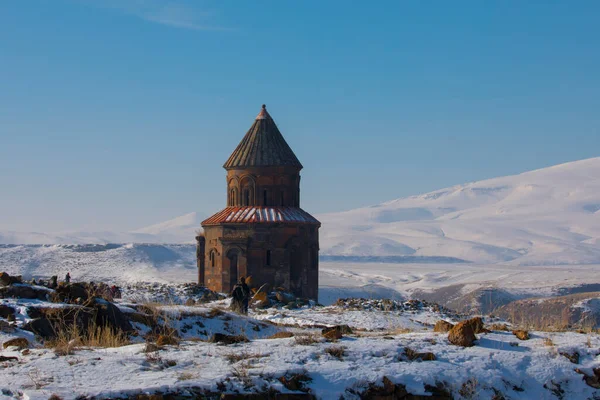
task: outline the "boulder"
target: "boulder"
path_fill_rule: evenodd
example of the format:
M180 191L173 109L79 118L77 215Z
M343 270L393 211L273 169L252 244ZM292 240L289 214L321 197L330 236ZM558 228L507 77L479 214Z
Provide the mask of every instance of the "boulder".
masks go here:
M0 320L0 332L11 333L15 331L15 326L6 321L2 320Z
M261 309L267 308L270 307L271 303L268 297L266 292L260 292L255 295L253 299L255 307Z
M275 293L277 300L282 303L289 304L290 302L294 302L296 300L295 296L289 293L279 291Z
M470 347L474 345L474 341L477 340L473 328L472 324L468 321L464 321L457 324L449 331L448 338L451 344L464 347Z
M51 322L46 318L38 318L28 322L20 328L24 330L30 331L44 339L50 339L55 337L56 335L55 329Z
M484 328L483 320L479 317L475 317L465 321L466 323L470 325L472 329L475 334L485 333L489 333L489 331L488 330Z
M454 326L453 324L444 320L437 321L434 327L434 332L445 333L449 332Z
M123 312L113 304L103 299L96 298L93 304L96 314L96 325L102 327L108 327L127 333L133 332L134 330L129 320Z
M560 352L559 354L563 356L569 360L571 362L575 364L579 364L580 356L579 352L575 351L573 352Z
M37 286L33 286L26 284L21 284L18 283L14 284L9 285L11 286L0 287L0 297L9 298L37 299L42 300L46 300L48 295L53 292L45 288Z
M25 349L29 347L29 342L27 339L23 338L16 338L4 342L3 344L3 348L6 349L9 347L17 347L19 351L20 350Z
M89 297L89 293L87 288L84 283L73 283L69 284L57 286L53 301L58 302L75 302L78 298L82 302L88 301Z
M232 344L249 342L248 337L241 335L230 335L219 333L215 333L210 337L209 342L214 343L219 343L227 345Z
M12 314L14 317L15 310L14 308L7 305L1 304L0 305L0 317L3 318L8 319Z
M0 275L0 285L2 286L6 286L10 285L11 281L10 276L9 274L5 272L1 272Z
M512 332L518 339L523 340L528 340L530 337L528 331L524 330L513 330Z
M431 352L417 352L413 350L410 348L405 348L405 354L408 359L408 360L413 361L417 360L424 361L434 361L436 360L436 356Z
M329 327L322 329L321 333L323 337L330 341L340 340L343 336L343 334L352 334L353 332L351 328L347 325L336 325L338 326Z

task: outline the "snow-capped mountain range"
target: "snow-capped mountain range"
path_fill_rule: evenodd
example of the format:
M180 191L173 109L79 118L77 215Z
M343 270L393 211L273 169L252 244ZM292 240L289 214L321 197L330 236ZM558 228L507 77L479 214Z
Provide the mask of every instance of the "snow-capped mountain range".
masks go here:
M561 264L600 264L600 156L515 175L455 186L421 195L398 199L377 205L344 212L316 215L322 223L321 238L321 254L343 256L393 256L450 257L477 263L506 263L522 265ZM158 224L128 232L74 232L58 234L36 233L0 232L0 244L78 244L101 243L192 243L201 221L206 215L193 212Z

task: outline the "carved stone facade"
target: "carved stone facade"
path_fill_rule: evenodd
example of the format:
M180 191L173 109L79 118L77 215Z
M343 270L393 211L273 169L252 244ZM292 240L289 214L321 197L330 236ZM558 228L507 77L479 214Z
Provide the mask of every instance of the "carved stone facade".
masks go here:
M224 166L227 171L227 207L203 222L204 236L198 236L198 282L218 292L230 292L241 276L252 276L252 286L259 287L265 284L271 288L281 287L299 296L314 299L318 299L318 262L319 242L318 237L319 221L300 208L300 172L302 166L285 141L264 106L253 125Z

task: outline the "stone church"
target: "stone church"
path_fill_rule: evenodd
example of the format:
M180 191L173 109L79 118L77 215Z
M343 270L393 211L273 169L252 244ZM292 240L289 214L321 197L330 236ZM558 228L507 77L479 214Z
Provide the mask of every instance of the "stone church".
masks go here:
M300 207L300 172L303 167L283 137L264 104L253 124L224 165L227 172L227 207L202 222L204 234L197 237L198 282L217 292L230 292L241 276L252 276L252 285L257 288L265 284L271 288L282 288L304 298L318 299L318 282L319 244L318 233L321 223Z

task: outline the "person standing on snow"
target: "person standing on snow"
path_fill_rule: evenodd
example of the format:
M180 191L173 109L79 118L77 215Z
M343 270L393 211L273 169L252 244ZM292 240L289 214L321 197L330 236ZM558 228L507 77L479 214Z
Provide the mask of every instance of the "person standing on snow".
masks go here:
M247 315L248 311L249 300L250 294L250 289L245 281L245 277L241 277L238 284L235 285L232 291L232 309L237 312Z

